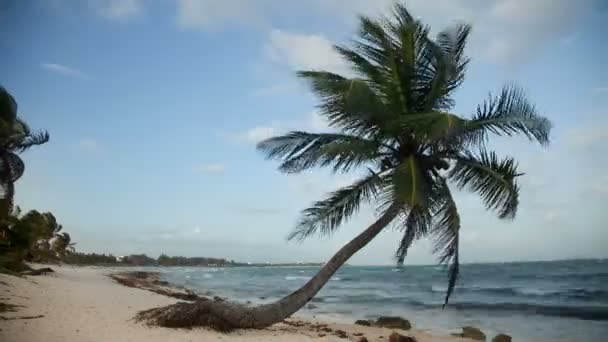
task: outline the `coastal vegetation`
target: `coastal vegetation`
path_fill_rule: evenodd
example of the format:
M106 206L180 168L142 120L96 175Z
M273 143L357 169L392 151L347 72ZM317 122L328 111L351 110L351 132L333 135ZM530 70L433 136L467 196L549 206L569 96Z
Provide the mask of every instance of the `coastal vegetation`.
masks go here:
M430 28L419 21L401 4L396 4L391 16L377 19L360 17L358 38L349 46L336 46L336 50L351 67L351 72L343 75L321 70L302 71L297 74L308 82L320 101L319 109L334 131L330 133L295 131L263 141L257 146L268 158L280 161L279 171L291 174L317 167L328 167L338 173L352 173L360 177L353 184L337 190L305 210L290 239L302 240L314 235L331 235L364 205L375 207L378 213L377 220L340 249L304 286L274 303L251 307L225 301L200 300L193 303L182 303L141 312L138 318L152 324L170 327L208 326L221 330L240 328L262 328L284 320L309 302L348 259L390 225L404 233L397 244L396 261L402 264L412 243L423 238L431 239L440 262L447 266L447 288L444 304L448 303L459 274L461 220L452 192L456 189L478 194L487 209L495 212L500 219L514 219L520 201L518 180L522 175L514 158L500 156L490 149L490 137L495 136L511 137L521 135L542 145L548 145L551 123L541 116L519 87L509 84L476 107L472 116L454 113L454 94L463 83L469 59L464 52L472 28L466 24L455 24L431 38Z
M51 248L50 240L57 236L62 227L51 213L40 213L36 211L31 211L22 216L19 208L14 205L15 183L24 174L25 166L20 154L32 147L46 143L49 139L49 134L45 131L33 132L26 123L17 114L17 103L10 93L4 88L0 86L0 272L15 273L31 269L23 261L27 259L38 260L52 257L61 250ZM70 241L64 246L60 245L55 248L69 248ZM70 235L62 235L61 238L65 241Z

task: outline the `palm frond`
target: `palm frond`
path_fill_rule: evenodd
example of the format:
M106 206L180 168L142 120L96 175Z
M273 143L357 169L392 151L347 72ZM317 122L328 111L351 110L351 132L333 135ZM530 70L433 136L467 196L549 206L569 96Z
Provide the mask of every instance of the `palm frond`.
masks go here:
M15 145L14 150L18 152L22 152L28 149L33 146L41 145L49 141L50 137L49 132L45 131L34 133L29 133L25 136Z
M441 205L434 215L435 217L433 228L434 252L439 254L439 260L440 264L448 264L448 287L444 303L444 307L447 303L454 289L459 272L459 241L460 219L457 208L447 184L444 180L441 193Z
M425 236L429 230L431 223L431 215L427 209L418 206L411 209L406 215L404 223L404 233L399 245L396 253L397 263L399 265L403 264L409 248L413 242L415 240Z
M350 79L332 73L320 71L300 71L297 76L307 79L310 83L314 92L320 97L321 102L319 106L320 112L328 121L329 125L360 136L367 136L376 134L390 126L386 123L390 116L389 111L373 90L365 80L356 78Z
M511 85L504 87L499 96L491 96L481 105L477 107L477 111L473 118L466 123L462 133L467 136L467 139L476 144L483 144L487 139L488 133L492 133L498 135L512 136L518 134L522 134L531 140L535 140L543 145L547 145L549 142L551 127L550 121L546 118L538 114L534 105L529 102L521 88Z
M257 145L258 150L264 152L269 159L282 159L280 170L287 173L297 173L310 168L318 166L323 167L333 165L334 171L346 172L367 162L372 161L381 154L382 148L377 142L363 138L344 134L322 133L311 133L295 131L282 136L273 137L263 141Z
M519 188L515 181L516 177L521 175L517 170L517 165L513 158L505 158L500 161L495 152L487 152L482 149L478 155L468 152L460 155L454 158L455 164L449 175L449 179L455 182L460 189L467 188L480 195L485 204L487 209L497 210L499 218L514 218L518 207L519 199Z
M0 86L0 120L7 122L13 122L17 117L17 104L15 100L12 96L4 87Z
M357 213L362 203L374 200L382 189L384 181L382 177L370 171L370 174L351 185L340 189L330 194L328 198L324 200L315 202L312 207L303 210L301 218L296 227L288 237L288 240L303 240L314 234L329 235L335 231L341 224Z
M439 110L448 110L452 108L455 103L450 94L462 84L469 59L464 56L464 50L471 27L465 24L459 24L444 30L439 33L435 41L427 40L424 45L425 49L423 50L418 58L421 64L418 70L417 77L422 86L421 93L422 91L425 104L424 111Z
M14 183L16 181L21 178L25 170L25 166L22 159L17 154L10 151L4 150L0 150L0 169L1 181Z

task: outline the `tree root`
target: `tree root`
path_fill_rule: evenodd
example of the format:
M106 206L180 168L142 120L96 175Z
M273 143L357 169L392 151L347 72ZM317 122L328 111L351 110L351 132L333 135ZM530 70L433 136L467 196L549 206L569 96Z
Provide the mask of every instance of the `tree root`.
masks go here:
M143 311L138 313L135 318L136 321L144 322L150 325L173 328L182 328L205 327L222 332L228 332L237 329L258 329L266 327L275 322L269 321L266 316L258 311L259 307L253 307L225 300L218 297L213 300L202 298L192 303L180 302L167 306Z
M201 299L193 303L180 302L175 304L163 307L146 310L138 313L135 319L146 324L172 328L183 328L206 327L223 332L227 332L238 328L236 322L231 322L224 317L221 313L230 306L234 306L234 309L238 310L237 305L221 301L214 301L206 299ZM219 306L222 306L221 310Z

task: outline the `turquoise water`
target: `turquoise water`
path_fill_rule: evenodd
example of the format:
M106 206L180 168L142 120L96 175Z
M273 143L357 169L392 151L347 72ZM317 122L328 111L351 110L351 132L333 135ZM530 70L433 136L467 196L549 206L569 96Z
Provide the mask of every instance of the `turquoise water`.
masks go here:
M574 260L566 261L463 265L459 282L447 308L441 309L447 283L445 272L439 266L406 266L400 269L381 266L347 266L342 268L311 302L312 306L300 310L297 314L348 322L364 318L374 318L380 315L399 315L411 320L415 327L446 333L457 331L462 325L475 325L491 335L500 332L511 334L517 341L605 341L608 334L608 260ZM303 285L317 271L316 267L176 268L160 268L166 279L175 284L185 286L203 294L224 296L242 302L264 303L274 301Z

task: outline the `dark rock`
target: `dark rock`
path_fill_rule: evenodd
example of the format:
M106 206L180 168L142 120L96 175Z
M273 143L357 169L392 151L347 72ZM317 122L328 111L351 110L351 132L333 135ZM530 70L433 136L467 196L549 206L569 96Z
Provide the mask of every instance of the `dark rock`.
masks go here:
M382 327L394 329L400 329L407 330L411 329L411 325L409 321L400 317L382 316L377 319L375 325Z
M492 342L511 342L512 340L511 336L504 334L500 334L496 336L492 339Z
M368 320L357 320L353 323L357 325L367 326L371 326L371 322Z
M224 299L218 296L214 296L213 299L215 301L221 302L225 300Z
M414 337L408 336L404 336L399 334L395 332L393 332L389 337L389 342L417 342L417 341Z
M327 327L323 327L319 330L326 332L332 332L333 330L331 328Z
M319 307L317 305L310 303L312 304L308 304L307 307L309 309L315 309Z
M357 341L360 342L369 342L367 338L366 337L362 337Z
M327 335L324 333L319 333L318 337L319 335L319 337L323 337Z
M340 338L348 338L348 334L344 331L339 329L335 331L336 336L338 336Z
M479 341L484 341L486 340L486 336L480 329L470 326L464 326L466 327L462 327L463 331L461 336L467 338Z
M357 333L353 333L354 336L362 336L365 334L358 332Z
M263 296L260 296L259 299L264 300L267 298Z

